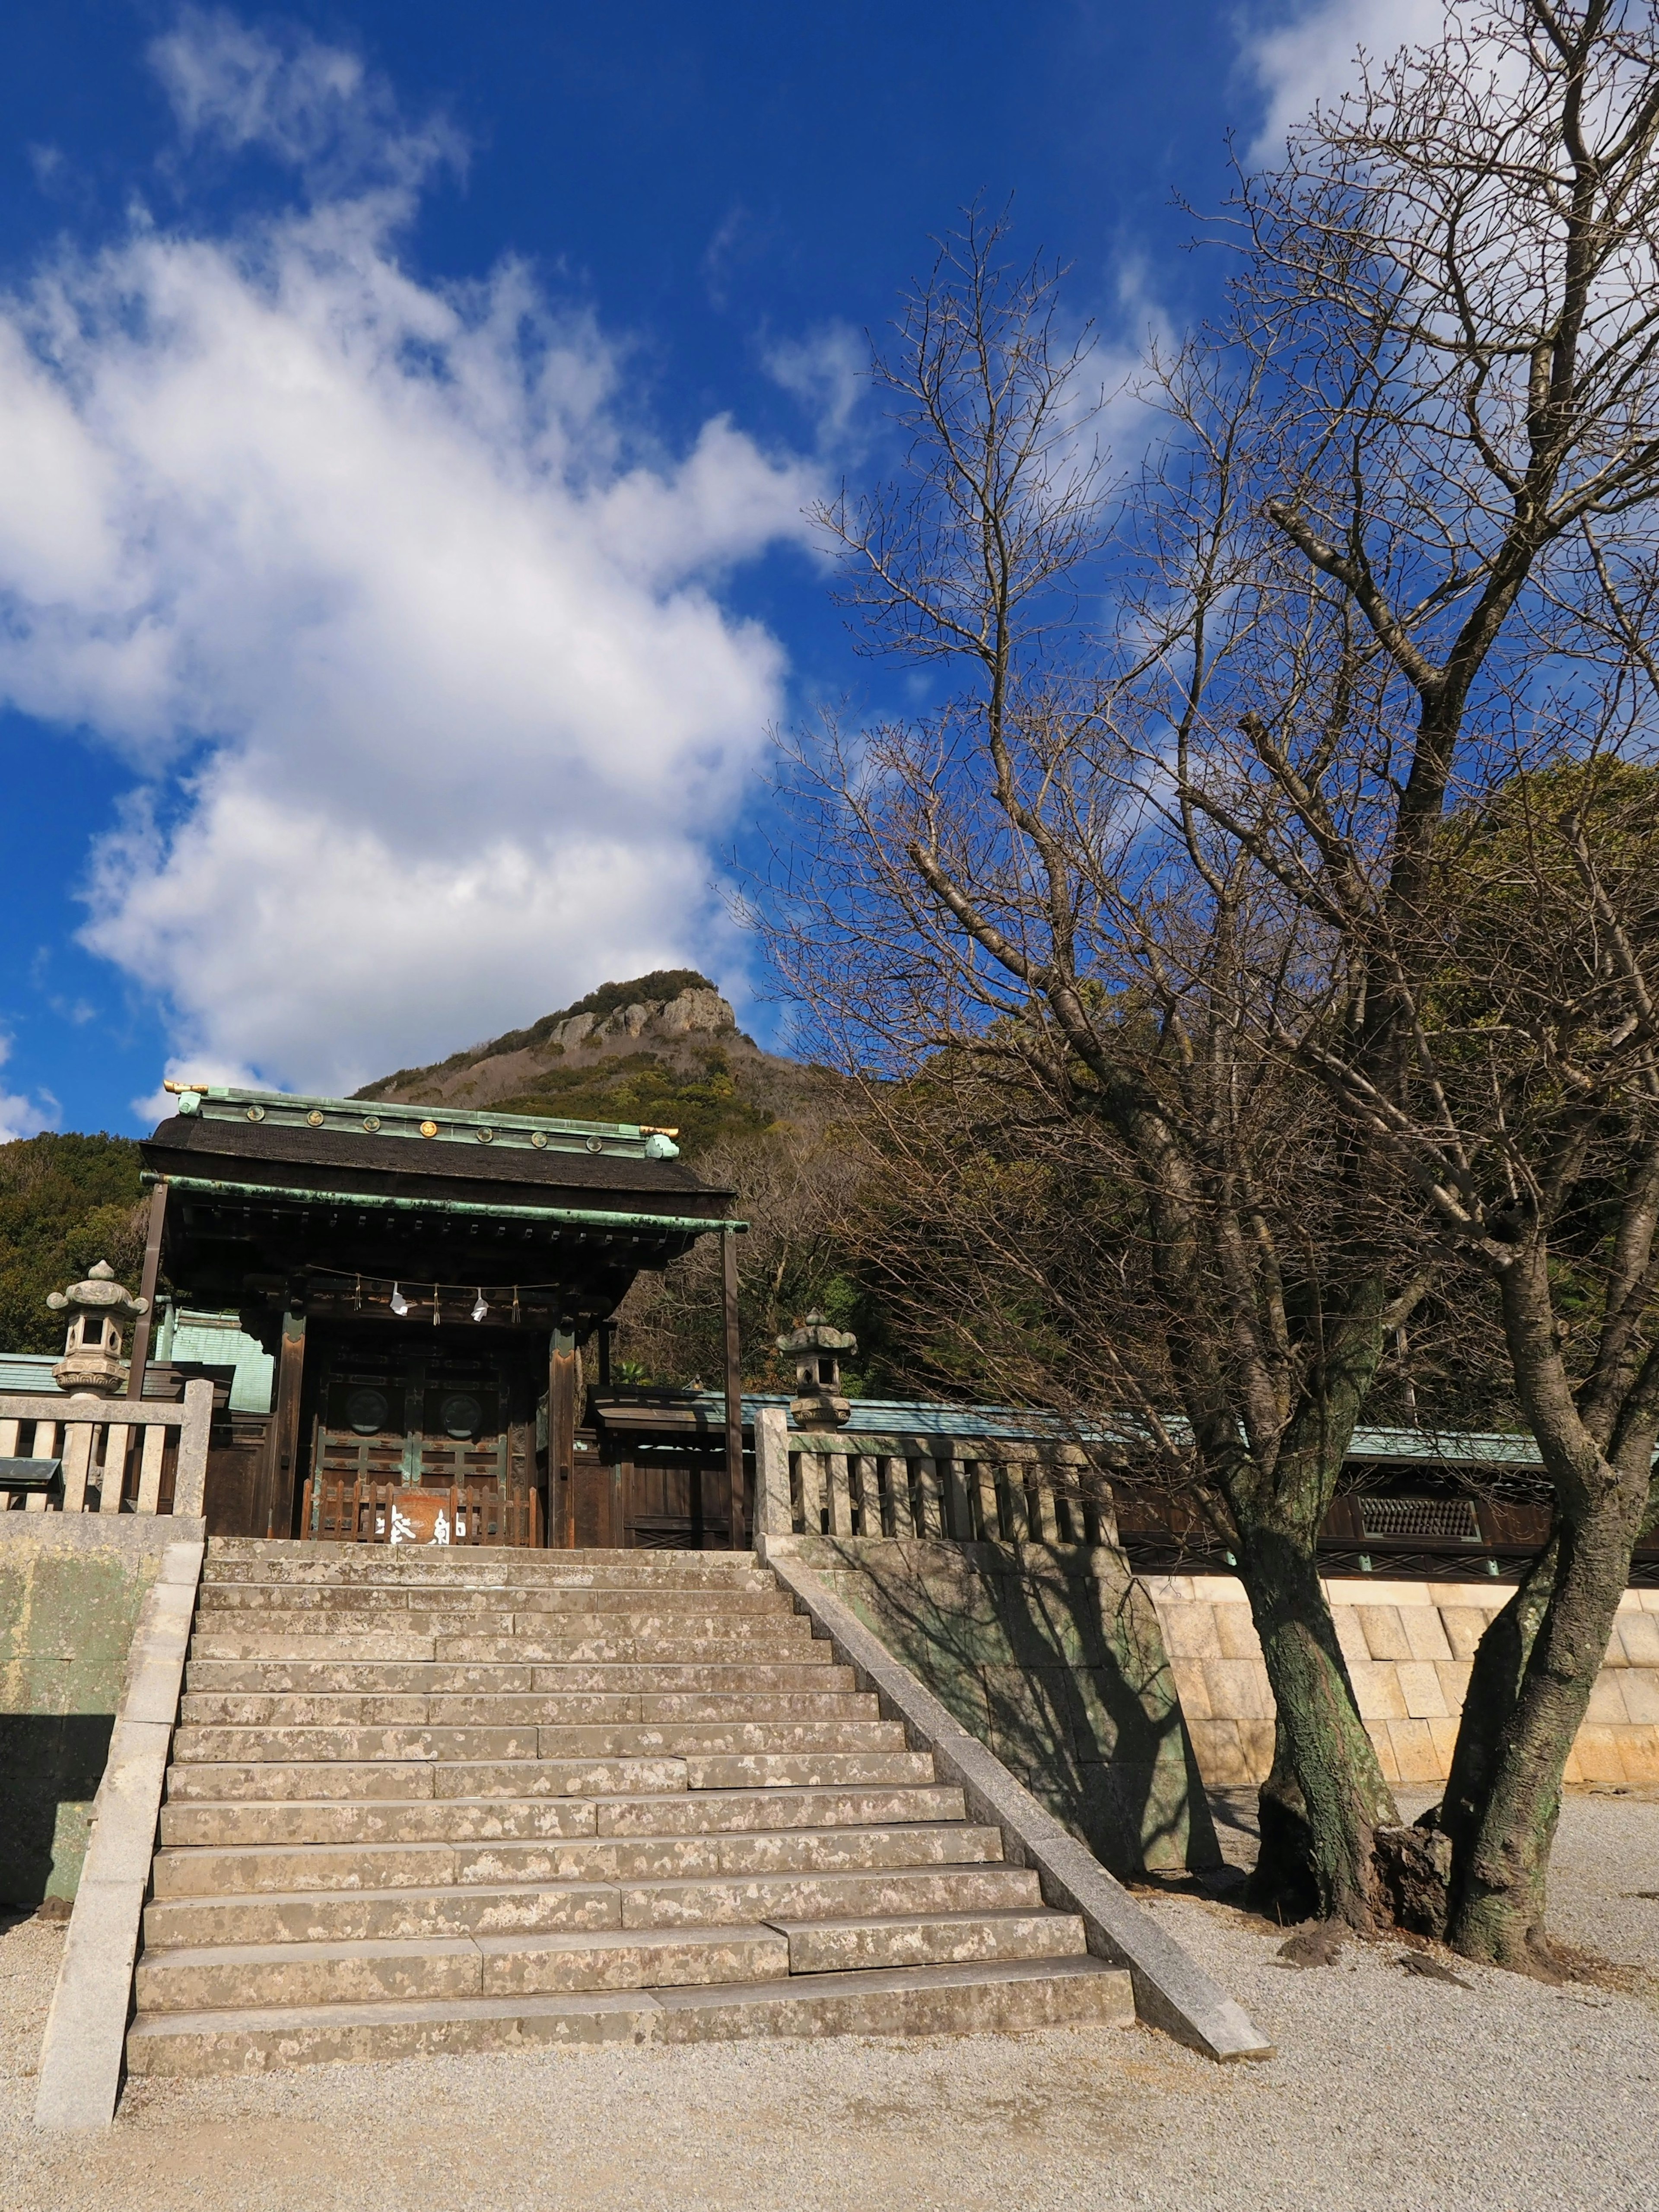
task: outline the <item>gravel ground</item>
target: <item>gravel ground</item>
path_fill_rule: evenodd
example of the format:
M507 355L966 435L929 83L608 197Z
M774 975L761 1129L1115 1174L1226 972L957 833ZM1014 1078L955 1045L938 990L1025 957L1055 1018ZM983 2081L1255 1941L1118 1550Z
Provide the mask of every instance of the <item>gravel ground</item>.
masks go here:
M471 2212L627 2207L629 2212L979 2212L1125 2206L1249 2212L1653 2212L1659 2201L1659 1905L1631 1893L1659 1890L1659 1797L1574 1795L1565 1808L1556 1860L1553 1923L1564 1939L1614 1962L1560 1990L1455 1963L1469 1990L1403 1970L1401 1945L1349 1945L1334 1966L1296 1972L1275 1962L1279 1936L1230 1907L1184 1896L1152 1896L1148 1905L1238 1997L1279 2046L1270 2063L1220 2069L1146 2031L1054 2032L1022 2038L735 2045L677 2050L594 2050L313 2069L250 2081L133 2085L109 2136L82 2140L36 2136L30 2124L35 2057L63 1932L28 1921L0 1934L0 2175L6 2212ZM1231 1852L1243 1860L1253 1838L1239 1825Z

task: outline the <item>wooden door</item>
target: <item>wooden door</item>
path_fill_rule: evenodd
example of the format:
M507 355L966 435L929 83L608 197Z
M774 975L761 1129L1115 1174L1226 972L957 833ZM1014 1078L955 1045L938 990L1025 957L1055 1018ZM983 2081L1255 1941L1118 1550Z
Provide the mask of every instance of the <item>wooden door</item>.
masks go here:
M456 1489L520 1499L536 1485L532 1408L523 1354L514 1346L495 1348L439 1340L413 1344L382 1331L320 1346L311 1425L310 1467L314 1493L350 1484L417 1486L433 1490Z
M658 1444L636 1440L622 1468L623 1544L630 1548L721 1548L730 1540L724 1455L718 1448Z

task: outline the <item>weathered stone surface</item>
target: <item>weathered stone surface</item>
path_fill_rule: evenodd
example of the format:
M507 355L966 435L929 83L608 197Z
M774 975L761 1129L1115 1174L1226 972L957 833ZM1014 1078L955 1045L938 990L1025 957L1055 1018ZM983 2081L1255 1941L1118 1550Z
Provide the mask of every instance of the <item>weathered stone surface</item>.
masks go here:
M207 1763L174 1765L167 1773L168 1805L204 1801L218 1802L241 1800L408 1798L432 1797L436 1766L430 1759L405 1762L332 1760L316 1763L265 1763L256 1759L240 1763Z
M161 1809L161 1837L165 1846L188 1850L215 1844L342 1844L441 1841L461 1842L590 1837L596 1832L596 1806L592 1800L576 1798L434 1800L425 1799L277 1800L169 1803Z
M827 1752L690 1756L685 1761L688 1786L693 1790L826 1786L854 1786L862 1784L923 1785L933 1780L932 1764L924 1754L901 1750L853 1753Z
M809 1973L1083 1955L1086 1948L1081 1921L1074 1917L1038 1909L1029 1911L922 1912L909 1916L776 1920L775 1923L788 1939L791 1973Z
M683 1796L602 1801L596 1808L599 1835L633 1836L647 1834L732 1832L794 1826L809 1827L890 1822L960 1820L965 1818L962 1792L955 1788L933 1786L915 1788L768 1789L763 1796L750 1789L704 1792Z
M204 1554L200 1541L173 1541L162 1554L139 1614L134 1643L139 1659L131 1686L139 1717L129 1718L125 1705L112 1732L109 1756L94 1804L94 1823L42 2046L35 2116L42 2128L72 2130L107 2126L115 2110L140 1918L155 1838L173 1712L179 1699L191 1613L179 1594L193 1595Z
M167 2076L241 2075L292 2066L497 2051L551 2044L653 2040L661 2008L653 1996L631 1992L574 1994L559 1998L483 1999L264 2008L157 2016L138 2021L129 2038L128 2063L134 2075Z
M188 1704L174 1747L128 2053L134 2072L206 2072L595 2037L945 2030L1125 2019L1124 1978L1088 1957L1077 1917L1045 1907L1039 1875L1007 1857L1000 1826L967 1820L963 1789L939 1780L935 1759L767 1575L740 1558L681 1583L673 1558L653 1559L640 1583L594 1571L536 1588L557 1602L516 1603L514 1575L535 1583L542 1561L455 1559L320 1558L277 1546L223 1578L198 1624ZM332 1603L334 1566L350 1601Z
M208 1948L158 1953L139 1960L135 1985L140 2014L221 2009L251 2004L301 2005L392 1998L468 1996L482 1994L483 1966L479 1946L471 1938L429 1938L408 1942L353 1942Z
M684 1792L687 1787L688 1761L668 1757L605 1759L531 1759L489 1764L445 1764L434 1766L434 1794L440 1797L527 1797L553 1796L607 1797L625 1794Z
M171 1545L201 1541L201 1524L151 1515L0 1514L0 1898L21 1905L73 1898L89 1837L93 1802L104 1770L115 1718L126 1694L137 1622Z
M719 1990L663 1990L655 2035L664 2042L742 2039L768 2034L793 2037L850 2034L895 2036L1014 2033L1055 2026L1129 2027L1136 2017L1129 1975L1085 1957L923 1967L899 1972L828 1973L751 1987L738 2001Z
M789 1971L788 1943L775 1929L757 1926L733 1926L710 1932L641 1931L622 1936L576 1935L479 1940L485 1994L544 1993L578 1990L658 1988L687 1984L739 1983L771 1978Z
M1267 2057L1273 2050L1244 2014L1132 1899L1090 1852L1066 1831L889 1650L880 1639L799 1557L793 1540L788 1546L767 1542L768 1561L890 1714L904 1718L915 1741L927 1743L942 1778L959 1784L972 1817L997 1822L1010 1860L1036 1867L1049 1907L1079 1914L1091 1954L1130 1969L1139 2016L1218 2059Z
M192 1948L370 1941L410 1941L425 1937L563 1929L599 1929L623 1925L619 1911L622 1894L614 1885L571 1882L506 1886L481 1884L366 1888L157 1900L145 1909L143 1929L146 1954Z
M1156 1613L1118 1553L1106 1547L974 1545L817 1537L793 1539L782 1548L804 1563L922 1680L961 1727L989 1747L1029 1790L1106 1863L1125 1869L1218 1864L1220 1856Z
M668 1928L892 1915L1042 1908L1036 1877L1027 1870L999 1864L976 1868L907 1868L871 1871L821 1872L739 1875L711 1881L653 1881L620 1888L621 1924L627 1928Z

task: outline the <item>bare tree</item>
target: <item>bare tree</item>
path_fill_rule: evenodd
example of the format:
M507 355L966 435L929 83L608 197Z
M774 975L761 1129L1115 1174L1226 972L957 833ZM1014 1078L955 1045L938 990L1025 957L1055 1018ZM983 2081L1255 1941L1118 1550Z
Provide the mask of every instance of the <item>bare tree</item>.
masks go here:
M1136 1455L1200 1492L1239 1560L1279 1707L1279 1754L1263 1795L1258 1898L1287 1911L1370 1922L1382 1908L1374 1841L1398 1817L1356 1705L1316 1571L1316 1547L1355 1421L1388 1343L1424 1290L1414 1227L1392 1244L1369 1208L1364 1141L1276 1050L1279 999L1296 1008L1321 932L1231 833L1176 802L1122 719L1163 647L1150 632L1140 660L1114 667L1078 617L1110 574L1109 503L1094 438L1103 395L1090 387L1090 337L1061 335L1054 270L1004 265L1002 230L972 216L907 306L880 380L907 447L896 481L820 517L847 553L849 595L868 645L938 676L933 708L850 734L832 724L793 748L787 772L799 836L767 907L775 960L830 1054L871 1077L867 1112L910 1174L925 1168L905 1129L917 1079L1018 1102L1033 1167L1057 1179L1082 1226L1068 1249L1093 1253L1097 1280L1062 1284L1042 1256L1006 1238L1011 1295L1024 1286L1061 1319L1068 1357L1048 1364L1046 1394L1118 1419ZM981 1335L1012 1379L1019 1331ZM1076 1306L1089 1300L1132 1327L1079 1327ZM957 1189L981 1167L964 1128Z
M1366 75L1356 96L1293 135L1284 169L1242 189L1231 318L1160 368L1176 435L1139 502L1146 577L1137 622L1154 613L1160 653L1139 671L1143 728L1161 714L1182 727L1170 809L1191 809L1286 897L1319 949L1272 1003L1243 993L1392 1181L1399 1233L1415 1223L1496 1297L1515 1388L1557 1499L1553 1540L1481 1648L1443 1818L1455 1844L1449 1933L1471 1954L1548 1971L1544 1886L1563 1773L1647 1513L1659 1407L1659 1103L1650 870L1659 538L1659 50L1652 11L1617 0L1502 0L1452 9L1441 40Z
M760 1137L709 1146L696 1160L699 1173L712 1184L736 1191L738 1212L750 1224L738 1243L740 1339L748 1382L788 1381L771 1375L773 1340L813 1305L836 1302L847 1253L842 1224L860 1170L860 1146L842 1133L836 1119L852 1102L826 1085L823 1096L809 1101L793 1100L791 1119ZM714 1381L723 1369L720 1240L707 1237L661 1274L641 1276L620 1309L617 1348L620 1358L656 1382Z

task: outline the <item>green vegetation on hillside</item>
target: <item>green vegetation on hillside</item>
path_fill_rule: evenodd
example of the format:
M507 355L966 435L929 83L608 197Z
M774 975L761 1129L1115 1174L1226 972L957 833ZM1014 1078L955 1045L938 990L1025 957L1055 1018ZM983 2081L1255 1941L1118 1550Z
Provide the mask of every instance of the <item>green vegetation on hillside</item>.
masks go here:
M422 1079L443 1076L472 1062L543 1045L560 1023L586 1012L599 1019L629 1004L663 1004L691 989L714 990L717 988L699 971L689 969L658 970L629 981L605 983L572 1005L544 1016L532 1024L453 1054L443 1061L420 1067L402 1069L365 1087L353 1096L362 1098L376 1098ZM632 1116L598 1115L601 1119L635 1119ZM510 1110L534 1111L538 1109L515 1107ZM579 1109L556 1109L575 1115Z
M82 1277L101 1258L133 1289L142 1264L145 1210L139 1181L140 1162L137 1142L106 1134L43 1134L0 1146L0 1351L47 1352L62 1351L64 1322L45 1304L49 1292Z
M734 1143L757 1137L773 1125L774 1115L743 1097L726 1055L715 1047L702 1051L696 1073L677 1071L648 1049L618 1055L585 1069L553 1066L537 1077L531 1089L498 1103L502 1112L678 1128L681 1152L693 1160L715 1143Z

